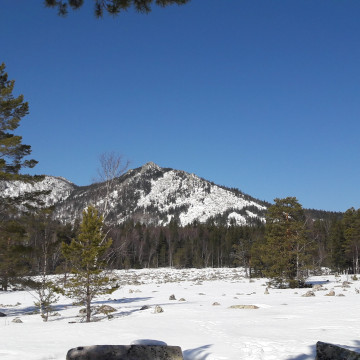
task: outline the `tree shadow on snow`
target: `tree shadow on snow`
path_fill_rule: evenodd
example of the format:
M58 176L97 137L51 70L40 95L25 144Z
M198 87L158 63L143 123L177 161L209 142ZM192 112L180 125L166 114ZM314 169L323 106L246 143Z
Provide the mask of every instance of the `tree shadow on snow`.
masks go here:
M22 307L17 307L19 308L12 307L0 308L0 312L4 313L8 316L19 316L36 314L40 311L39 310L36 306L32 305L34 306ZM72 305L66 304L58 304L53 306L55 312L61 311L67 309L67 308Z
M327 284L334 283L334 281L324 280L317 280L315 281L306 281L306 284L309 285L323 285Z
M316 356L316 344L315 344L309 347L311 352L308 354L300 354L294 357L295 356L288 357L287 360L314 360Z
M352 351L359 352L360 354L360 340L353 340L354 345L343 345L339 344L339 346L347 349Z
M0 307L0 311L8 316L14 316L35 315L39 313L39 309L33 305L32 306L22 307L20 306L16 308L15 304L13 308L8 306L4 307ZM133 303L143 301L147 301L153 298L151 297L139 297L137 298L129 298L110 300L100 301L96 301L92 302L92 306L108 304L112 304L112 305ZM72 302L64 304L53 304L53 312L59 312L73 308L79 307L79 305L74 305ZM128 311L118 311L112 314L115 317L122 317L131 315L132 313L141 310L139 309L135 309ZM52 318L50 315L49 321L58 321L60 320L78 318L75 314L70 316L63 316L56 318Z
M194 349L191 349L183 351L183 354L184 360L206 360L210 354L206 351L212 346L210 343L209 345L205 345Z
M120 304L124 304L142 301L147 301L153 298L151 297L137 297L135 298L126 298L107 300L101 300L92 302L92 304L115 304L113 305Z

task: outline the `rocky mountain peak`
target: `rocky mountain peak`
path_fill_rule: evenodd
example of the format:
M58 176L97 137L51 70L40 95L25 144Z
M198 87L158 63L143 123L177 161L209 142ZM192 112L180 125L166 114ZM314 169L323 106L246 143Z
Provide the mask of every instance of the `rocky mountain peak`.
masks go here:
M264 221L265 217L266 206L261 202L236 190L218 186L195 175L183 171L160 167L153 162L149 162L139 168L130 171L115 180L112 188L107 190L103 183L99 183L88 186L76 186L65 179L49 177L37 185L37 191L39 186L53 190L45 202L48 205L55 205L54 217L63 222L73 222L79 217L86 206L92 204L100 209L104 206L106 195L106 221L112 224L118 224L131 220L145 224L166 225L173 219L177 220L180 225L185 226L195 221L204 222L212 219L216 222L241 224L245 225L258 221ZM19 184L12 184L8 189L8 196L19 188ZM27 184L26 191L32 191Z

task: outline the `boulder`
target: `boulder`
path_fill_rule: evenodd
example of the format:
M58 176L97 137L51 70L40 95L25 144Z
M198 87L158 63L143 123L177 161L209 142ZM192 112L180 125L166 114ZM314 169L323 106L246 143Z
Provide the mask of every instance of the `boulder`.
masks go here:
M108 305L102 305L98 307L95 310L95 314L103 314L107 315L108 314L116 311L116 309Z
M18 317L15 318L11 321L14 323L23 323L21 319Z
M315 360L360 360L360 354L350 350L331 344L318 341L316 345L316 356Z
M5 317L8 316L4 313L0 312L0 317Z
M320 284L315 284L317 285L313 285L312 289L313 291L317 291L322 290L322 285Z
M176 298L174 294L172 294L171 296L170 294L169 300L176 300Z
M259 309L259 307L255 305L233 305L228 308L235 309Z
M177 346L151 345L97 345L93 346L78 347L69 350L66 357L66 360L138 360L183 360L183 357L181 348Z
M154 313L160 313L164 312L163 308L161 306L157 305L156 304L154 311Z
M332 290L327 294L324 296L335 296L335 292L336 291Z
M315 296L315 293L311 290L308 291L308 292L302 295L302 297L311 297Z

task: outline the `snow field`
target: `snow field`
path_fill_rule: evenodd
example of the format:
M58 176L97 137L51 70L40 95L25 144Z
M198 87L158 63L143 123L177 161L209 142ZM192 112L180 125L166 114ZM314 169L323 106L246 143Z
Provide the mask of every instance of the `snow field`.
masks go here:
M39 315L25 315L33 310L33 296L26 291L0 292L0 311L9 316L0 318L0 358L8 360L21 359L37 360L64 359L68 350L73 347L98 344L129 344L140 339L153 339L182 347L185 360L258 359L315 359L315 345L318 340L342 345L356 351L360 350L360 301L360 296L355 290L360 284L344 276L340 279L330 276L312 277L312 282L321 283L329 290L315 291L316 297L301 297L310 289L269 289L269 295L264 295L266 279L256 279L252 282L242 277L240 269L186 269L182 270L166 269L118 271L124 283L121 288L110 296L97 299L94 305L107 304L117 309L112 319L103 318L98 322L82 323L77 316L80 306L73 306L70 299L62 297L57 305L58 316L51 317L45 324ZM260 309L230 309L230 305L256 305ZM336 295L342 293L344 297L328 297L324 295L334 288ZM164 309L164 313L154 314L154 305L159 305ZM340 286L345 279L353 283L347 289ZM20 317L23 323L12 323L14 317ZM151 306L146 310L139 310L144 305ZM173 293L177 300L168 300ZM187 301L178 301L181 297Z

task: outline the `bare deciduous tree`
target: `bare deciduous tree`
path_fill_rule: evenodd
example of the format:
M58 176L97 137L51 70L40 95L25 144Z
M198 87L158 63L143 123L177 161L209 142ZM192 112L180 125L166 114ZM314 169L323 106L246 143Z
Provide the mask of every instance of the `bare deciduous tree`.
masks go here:
M115 152L107 152L101 154L99 158L100 166L97 171L98 175L94 182L103 183L103 190L101 194L102 202L102 207L97 209L102 213L105 222L109 212L109 202L111 190L112 190L116 180L118 178L125 173L129 165L129 161L125 161L122 155Z

